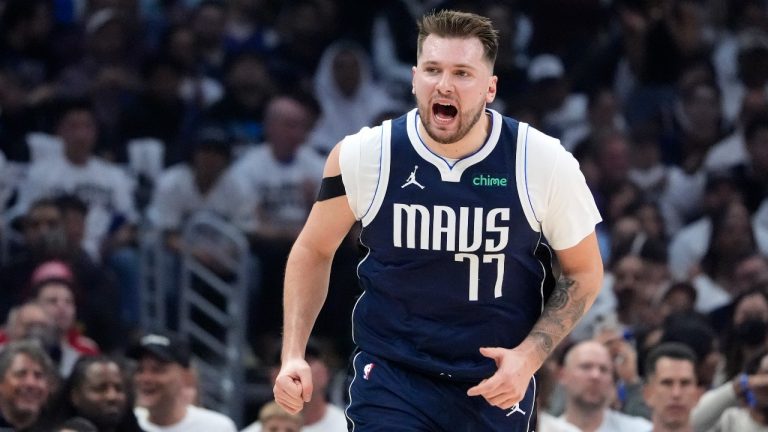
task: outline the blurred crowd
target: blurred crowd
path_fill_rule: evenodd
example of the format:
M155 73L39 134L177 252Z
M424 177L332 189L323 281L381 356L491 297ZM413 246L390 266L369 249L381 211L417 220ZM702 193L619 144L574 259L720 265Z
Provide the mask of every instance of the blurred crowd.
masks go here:
M541 431L768 430L768 4L763 0L388 0L0 0L0 321L5 322L0 339L0 426L18 430L154 430L178 424L185 430L236 430L233 421L199 407L193 363L174 333L154 334L141 321L142 243L150 231L169 255L185 251L184 225L194 213L212 212L242 232L260 266L248 307L248 342L253 364L272 371L281 323L281 281L287 254L316 196L326 154L345 136L412 108L411 69L416 57L416 18L430 9L448 7L490 16L500 33L498 96L491 107L557 137L577 158L604 218L597 231L607 272L599 298L568 341L541 372ZM353 232L335 260L329 297L315 331L330 355L322 357L330 398L335 374L351 351L349 314L359 291L354 274L358 253ZM259 430L337 430L342 413L323 396L298 419L269 404L244 416ZM216 270L211 253L203 248L193 255ZM178 286L163 287L172 299ZM174 321L157 325L175 330Z

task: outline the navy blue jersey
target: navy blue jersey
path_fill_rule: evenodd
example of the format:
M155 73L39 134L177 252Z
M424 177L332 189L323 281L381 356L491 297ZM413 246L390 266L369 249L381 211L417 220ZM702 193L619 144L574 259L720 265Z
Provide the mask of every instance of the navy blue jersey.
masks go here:
M364 292L353 311L353 338L362 350L426 373L475 382L496 372L495 363L479 354L479 347L516 347L526 337L541 314L544 303L554 285L551 269L551 251L541 233L532 229L523 211L515 174L519 122L488 111L493 123L488 141L474 154L454 163L434 157L415 132L418 117L412 113L392 121L388 161L382 161L382 166L388 166L386 188L375 216L363 228L360 241L369 251L357 269ZM456 168L461 168L460 175L449 175Z

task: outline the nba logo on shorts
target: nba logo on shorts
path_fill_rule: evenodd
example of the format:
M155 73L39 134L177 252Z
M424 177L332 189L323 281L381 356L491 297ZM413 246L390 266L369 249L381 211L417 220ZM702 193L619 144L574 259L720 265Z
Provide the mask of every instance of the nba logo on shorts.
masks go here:
M375 365L374 363L369 363L364 366L364 371L363 369L364 374L363 375L363 379L368 380L371 372L373 369Z

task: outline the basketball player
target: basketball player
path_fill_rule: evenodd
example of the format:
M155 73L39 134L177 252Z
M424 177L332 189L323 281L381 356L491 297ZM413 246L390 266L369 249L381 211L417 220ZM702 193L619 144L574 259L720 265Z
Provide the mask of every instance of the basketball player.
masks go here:
M347 416L353 431L528 431L535 427L535 371L591 305L601 285L602 269L594 228L601 219L575 159L554 139L485 107L495 98L497 79L492 73L498 45L497 33L487 18L446 10L424 16L419 24L417 65L413 69L413 89L418 107L403 116L345 138L329 155L319 197L289 257L284 292L285 320L281 370L274 386L275 400L289 412L297 413L312 396L314 382L303 353L314 322L326 296L330 267L335 250L356 220L362 221L361 243L369 250L357 270L364 291L353 311L353 338L360 350L356 355ZM553 249L564 273L556 285L550 269Z

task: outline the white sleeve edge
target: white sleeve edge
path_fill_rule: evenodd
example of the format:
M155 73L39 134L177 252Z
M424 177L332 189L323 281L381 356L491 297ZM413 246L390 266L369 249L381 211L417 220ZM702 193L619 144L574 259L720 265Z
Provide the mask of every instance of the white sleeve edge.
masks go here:
M391 134L391 120L387 120L382 125L378 134L379 144L377 183L373 194L372 201L365 211L362 215L361 219L363 226L366 226L374 219L382 205L388 186L390 166L390 156L391 148L390 144Z
M515 171L516 179L516 184L521 207L532 230L536 232L540 232L540 221L536 218L536 213L533 207L528 189L527 176L527 145L529 129L529 125L520 121L518 129L516 151L516 167Z
M358 202L359 192L358 188L360 183L358 180L360 165L360 146L359 144L360 138L356 135L344 137L340 144L339 159L340 170L346 194L347 201L356 219L360 220L360 214L358 206Z

